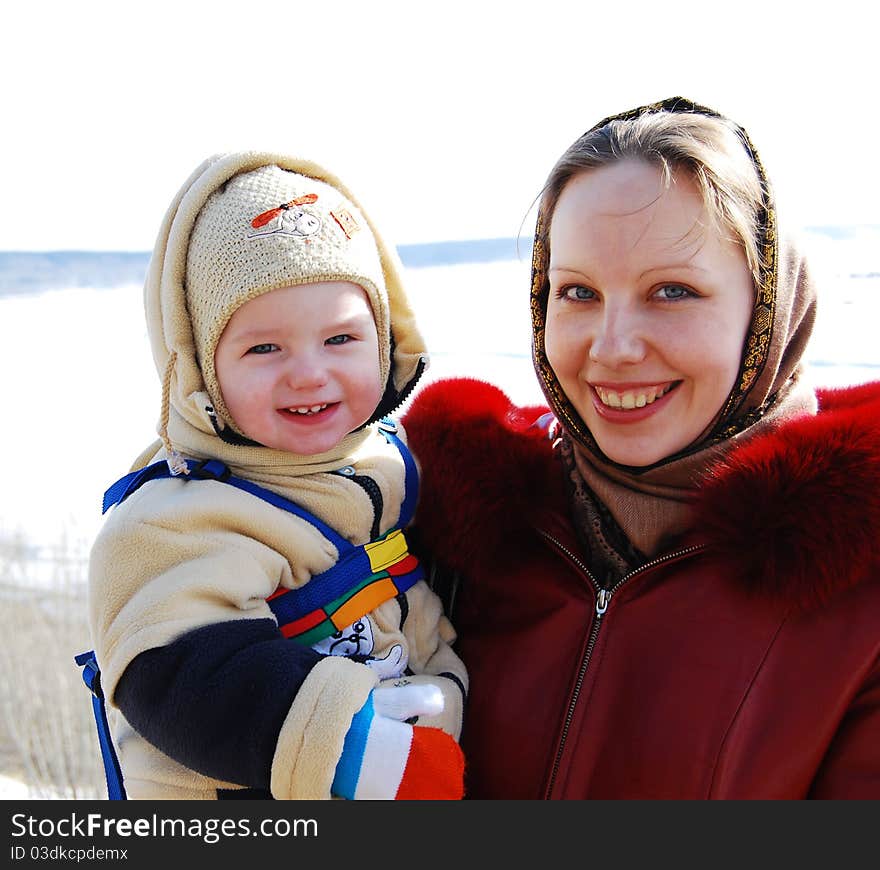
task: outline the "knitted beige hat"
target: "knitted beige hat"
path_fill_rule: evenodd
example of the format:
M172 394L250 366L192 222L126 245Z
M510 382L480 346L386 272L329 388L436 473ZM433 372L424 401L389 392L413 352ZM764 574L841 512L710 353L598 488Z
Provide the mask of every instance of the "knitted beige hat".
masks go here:
M187 252L185 285L186 303L190 315L197 356L207 391L219 416L235 428L222 397L214 366L214 354L220 337L230 318L244 302L281 287L328 281L349 281L364 288L371 306L379 336L381 384L387 381L390 368L389 304L378 249L369 227L357 207L328 183L273 165L267 165L235 176L209 196L194 225Z

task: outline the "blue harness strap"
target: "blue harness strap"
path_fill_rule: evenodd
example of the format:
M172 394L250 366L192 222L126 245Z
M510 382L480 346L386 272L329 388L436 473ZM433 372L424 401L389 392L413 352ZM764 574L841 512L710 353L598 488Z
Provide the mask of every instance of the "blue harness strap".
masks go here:
M247 480L233 476L227 466L218 460L186 460L189 475L178 475L182 479L212 479L227 483L257 496L283 509L293 513L312 524L339 549L352 546L331 528L290 500ZM412 454L397 434L397 427L389 418L383 418L379 425L379 430L386 440L397 448L405 464L405 494L397 526L403 528L408 525L414 515L418 494L418 472ZM168 465L164 460L123 476L105 491L102 506L102 515L111 507L122 502L126 497L150 480L173 477Z
M353 547L350 543L340 536L335 530L295 503L274 492L245 479L234 476L226 465L218 460L186 460L188 475L173 475L166 461L162 460L127 475L116 482L105 492L102 508L102 514L121 502L146 482L151 480L175 477L185 482L192 480L214 480L225 483L252 494L280 508L296 515L314 526L341 551Z
M397 434L397 425L388 418L383 418L380 422L380 431L388 443L393 444L398 450L405 464L405 494L400 513L397 526L402 529L409 525L414 515L418 497L418 471L412 454Z
M82 675L85 684L92 694L92 703L101 754L104 766L108 796L109 800L125 800L126 796L120 764L111 738L102 688L100 682L100 672L93 650L79 654L75 658L76 664L83 668Z
M121 502L149 480L177 477L185 482L191 480L215 480L235 487L297 516L313 526L336 547L339 557L331 568L315 576L303 587L278 591L267 600L284 636L310 645L341 627L332 621L346 618L359 607L367 606L355 619L385 599L404 592L425 576L418 559L409 554L402 530L412 521L418 497L418 470L410 451L397 434L397 425L387 417L379 422L379 430L387 442L397 448L405 465L405 492L396 526L375 540L363 545L354 545L321 520L292 501L250 481L234 476L226 465L218 460L186 460L188 475L173 475L164 460L125 475L107 489L103 497L102 514ZM83 680L92 693L92 701L110 800L126 799L120 766L110 736L98 664L94 652L90 651L77 655L74 661L83 668Z

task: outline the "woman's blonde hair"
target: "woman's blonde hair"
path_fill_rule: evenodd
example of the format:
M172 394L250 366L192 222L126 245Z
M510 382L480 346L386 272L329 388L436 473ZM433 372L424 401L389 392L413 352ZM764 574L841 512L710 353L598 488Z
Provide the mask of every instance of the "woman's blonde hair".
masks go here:
M665 188L674 183L675 172L686 171L700 191L708 218L721 233L742 246L757 288L761 286L763 246L759 240L759 230L764 222L768 190L760 163L744 132L732 122L713 113L695 112L689 103L683 112L659 106L657 111L644 110L637 114L609 119L587 132L568 148L553 168L540 196L539 242L549 254L549 232L553 214L561 193L570 180L581 173L628 158L639 159L660 167Z

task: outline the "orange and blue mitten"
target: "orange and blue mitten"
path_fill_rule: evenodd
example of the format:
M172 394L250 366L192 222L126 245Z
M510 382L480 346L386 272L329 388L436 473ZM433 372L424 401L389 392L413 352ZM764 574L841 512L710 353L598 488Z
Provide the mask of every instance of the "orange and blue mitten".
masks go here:
M416 685L375 689L355 716L344 741L343 751L337 766L331 792L338 797L361 800L412 799L454 800L463 798L464 757L453 737L440 729L410 725L400 719L437 713L437 698L442 711L442 695L436 687Z

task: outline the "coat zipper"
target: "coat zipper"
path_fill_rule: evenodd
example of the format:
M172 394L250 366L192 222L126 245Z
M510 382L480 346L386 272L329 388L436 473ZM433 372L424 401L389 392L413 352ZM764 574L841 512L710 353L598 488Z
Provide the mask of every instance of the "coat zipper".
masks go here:
M574 689L571 696L551 774L545 793L546 799L551 795L557 778L565 745L580 693L602 623L603 618L612 596L622 585L633 577L666 562L686 557L705 548L702 544L695 545L655 558L625 575L609 588L603 587L576 554L547 532L538 529L539 534L568 557L571 562L578 567L594 586L596 594L595 616Z
M371 422L375 422L383 417L390 417L400 409L408 399L413 390L419 381L427 366L426 358L422 355L417 364L416 370L413 376L403 387L394 400L395 404L390 408L385 410L382 415Z

